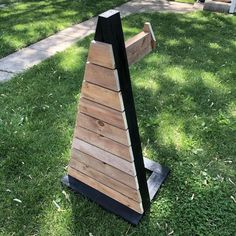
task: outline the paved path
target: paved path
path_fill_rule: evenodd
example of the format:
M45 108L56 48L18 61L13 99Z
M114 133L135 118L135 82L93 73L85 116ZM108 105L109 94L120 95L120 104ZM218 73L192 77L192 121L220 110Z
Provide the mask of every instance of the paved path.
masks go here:
M80 39L85 37L94 32L96 26L97 16L86 21L76 25L72 26L61 31L49 37L5 57L0 60L0 82L6 81L10 79L15 75L35 65L59 52L64 50ZM114 8L120 11L122 17L129 15L133 13L142 12L151 12L155 11L164 12L171 12L182 13L189 12L197 10L202 10L202 6L182 3L173 2L169 2L165 0L133 0L118 7Z

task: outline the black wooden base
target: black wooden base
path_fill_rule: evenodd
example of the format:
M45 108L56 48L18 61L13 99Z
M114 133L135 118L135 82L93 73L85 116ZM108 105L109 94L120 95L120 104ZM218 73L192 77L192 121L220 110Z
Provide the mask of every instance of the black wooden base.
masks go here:
M153 199L160 188L162 183L164 182L168 175L170 171L169 168L168 168L157 163L149 159L144 157L144 163L145 169L151 171L152 173L148 179L147 182L150 199L150 201Z
M107 210L123 218L130 223L134 225L138 224L144 214L140 214L124 205L104 194L91 187L80 181L68 175L67 175L62 178L62 183L71 189L75 192L83 195L91 200L95 202ZM169 173L169 169L160 165L157 163L146 158L144 158L144 164L146 169L152 172L152 173L147 181L150 196L150 200L152 200Z

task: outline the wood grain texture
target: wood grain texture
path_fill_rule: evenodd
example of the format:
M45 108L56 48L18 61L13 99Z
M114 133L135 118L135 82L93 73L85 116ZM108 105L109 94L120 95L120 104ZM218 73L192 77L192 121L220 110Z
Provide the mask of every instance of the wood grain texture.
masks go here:
M78 150L74 148L73 148L71 152L71 161L76 160L85 164L91 166L96 170L103 173L108 176L119 181L120 182L128 186L133 189L137 190L139 188L137 182L137 176L131 175L123 171L123 169L117 169L117 168L110 165L109 160L108 163L103 160L99 159L97 159L97 156L95 157L89 155ZM131 165L130 169L131 168L134 168L133 163L125 163ZM112 159L113 162L117 160Z
M147 22L144 24L143 30L144 32L152 34L151 35L151 42L152 48L153 50L156 46L156 39L152 28L151 23Z
M90 82L109 89L115 91L120 91L120 87L119 83L118 74L116 69L110 69L87 62L86 65L84 79L85 81Z
M109 138L115 141L125 145L128 146L130 146L130 139L128 130L124 130L111 125L98 119L91 117L82 113L78 113L77 120L77 126L80 126L85 128L96 133Z
M146 55L152 50L151 39L151 35L150 33L142 32L133 37L133 38L128 39L125 44L127 54L128 64L130 65L136 62Z
M120 92L113 91L109 89L84 81L82 85L81 96L81 97L85 97L87 99L106 106L119 111L124 111L124 107L122 97Z
M94 64L102 66L107 68L114 69L115 69L115 62L113 53L112 46L111 44L104 43L93 40L90 45L88 56L88 61Z
M79 111L93 117L110 124L116 127L127 130L127 125L125 112L121 112L99 104L88 100L82 97L80 99Z
M136 176L136 171L134 167L134 163L133 162L129 162L117 156L103 150L80 139L74 138L72 144L72 148L79 150L84 153L88 154L88 155L101 161L103 165L102 165L106 170L106 166L110 167L108 166L116 167L111 170L118 175L116 172L116 168L122 171L124 172L117 172L120 173L126 172L123 174L125 175L125 179L129 179L129 178L126 174L133 176ZM71 153L74 153L73 149Z
M131 144L132 150L135 157L134 162L136 170L140 193L141 193L143 207L145 210L149 208L150 204L150 199L147 184L144 165L143 161L141 144L138 129L137 119L135 109L133 96L128 62L127 59L125 44L120 15L119 11L111 10L99 15L94 39L98 41L104 42L112 45L115 61L117 71L118 71L119 80L126 114L126 118L129 129L130 134Z
M140 213L142 214L143 213L143 209L142 204L137 202L110 188L100 183L94 179L70 167L68 169L68 174L73 177L81 181L94 188L110 197L123 204L127 206L135 211Z
M88 130L82 127L78 126L77 126L75 130L74 136L77 138L78 138L96 146L119 157L131 162L133 161L133 155L132 150L130 146L126 146L96 133Z
M82 162L79 162L77 158L72 158L69 165L73 168L85 174L103 184L109 187L134 200L138 202L141 202L141 197L139 191L136 189L134 189L125 184L122 183L118 180L114 179L109 176L104 174L103 172L97 171L94 167L89 165Z

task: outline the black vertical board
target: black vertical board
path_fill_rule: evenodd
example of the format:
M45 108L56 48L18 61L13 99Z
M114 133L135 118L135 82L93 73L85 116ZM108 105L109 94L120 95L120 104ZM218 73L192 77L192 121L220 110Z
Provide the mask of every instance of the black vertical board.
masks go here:
M128 62L126 52L124 39L122 27L121 22L120 13L115 10L111 10L99 15L97 26L94 39L101 42L112 44L115 62L119 77L121 92L123 99L129 132L130 133L131 145L134 157L134 162L136 169L139 186L140 194L141 194L144 211L150 206L150 200L147 183L142 152L141 144L140 139L134 102L131 84Z

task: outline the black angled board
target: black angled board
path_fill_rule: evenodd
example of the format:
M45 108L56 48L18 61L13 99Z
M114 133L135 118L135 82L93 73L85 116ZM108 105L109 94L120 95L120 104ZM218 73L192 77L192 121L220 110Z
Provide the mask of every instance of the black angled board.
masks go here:
M120 15L119 11L113 10L108 11L99 15L94 40L98 41L111 44L113 49L114 56L116 68L118 72L119 79L120 85L126 116L130 137L132 150L134 157L134 162L136 170L140 193L141 195L144 212L150 205L150 200L147 183L142 152L142 151L135 108L132 90L128 62L127 58L125 45L123 32L122 28Z
M142 217L143 215L144 214L140 214L135 211L124 205L95 189L76 179L71 176L67 175L62 178L62 183L74 191L74 192L79 193L92 200L107 210L123 218L133 225L137 225Z

